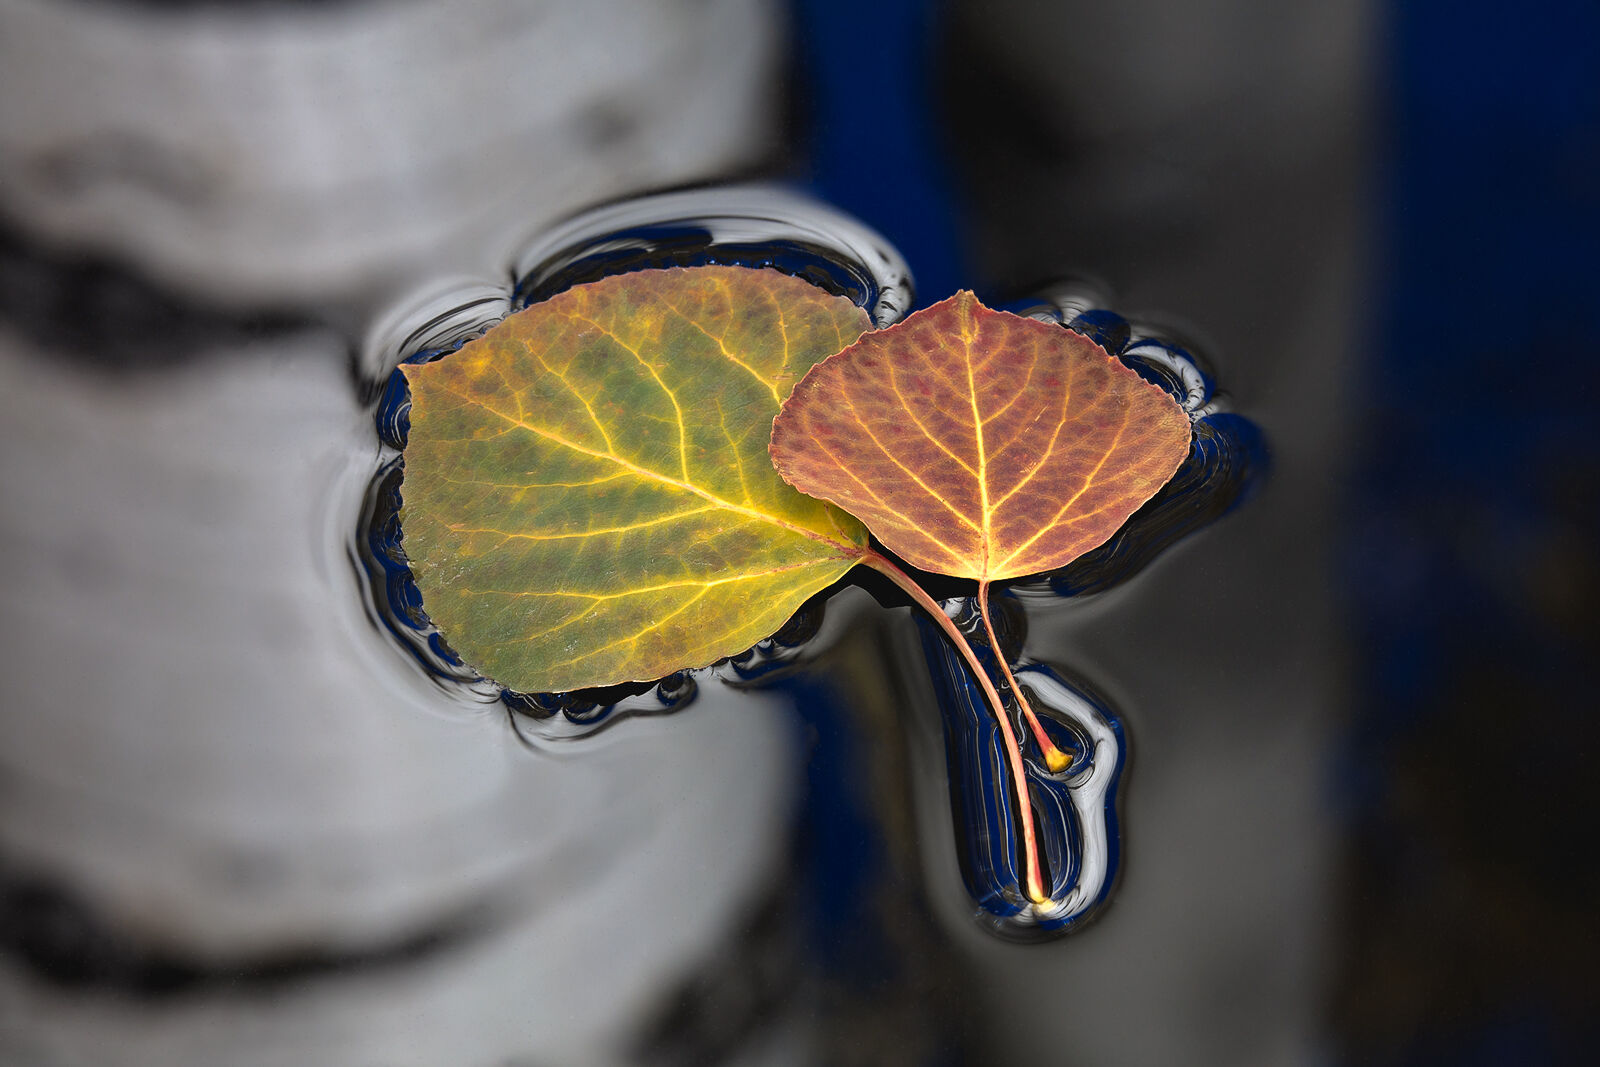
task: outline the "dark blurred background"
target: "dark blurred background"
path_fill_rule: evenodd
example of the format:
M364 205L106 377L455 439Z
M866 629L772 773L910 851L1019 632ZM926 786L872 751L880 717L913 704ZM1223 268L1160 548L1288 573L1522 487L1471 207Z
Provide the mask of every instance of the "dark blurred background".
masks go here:
M1600 393L1600 9L1591 3L1080 3L1015 0L608 3L0 0L0 579L7 587L0 745L0 1059L20 1064L575 1063L1591 1064L1600 1055L1593 721L1600 474L1590 402ZM883 714L842 719L803 687L763 726L735 713L640 727L544 793L480 722L465 732L391 675L396 668L330 606L350 591L330 577L319 479L367 428L349 368L366 329L411 287L462 272L493 275L529 233L591 203L661 188L754 176L788 181L876 227L908 260L925 303L966 287L997 303L1080 277L1192 340L1270 444L1274 471L1258 496L1115 594L1035 621L1029 653L1086 673L1118 700L1135 746L1126 802L1127 868L1114 907L1087 931L1043 947L991 946L948 899L949 870ZM633 804L671 806L709 780L727 783L630 872L584 848L629 823L602 801L627 779ZM561 899L616 880L616 893L526 925L516 881ZM503 960L481 967L450 931L516 928ZM869 709L905 697L849 661L837 667ZM505 810L586 810L542 837ZM647 917L625 920L631 891L674 870ZM901 909L892 920L828 902L862 893ZM844 951L864 923L880 928L870 950Z

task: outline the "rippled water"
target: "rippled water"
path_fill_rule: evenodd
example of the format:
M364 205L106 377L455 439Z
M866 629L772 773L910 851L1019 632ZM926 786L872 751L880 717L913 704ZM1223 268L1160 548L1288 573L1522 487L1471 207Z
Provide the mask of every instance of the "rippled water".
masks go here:
M467 703L499 700L516 734L534 747L585 740L628 718L681 711L708 685L744 690L812 658L829 593L814 598L782 631L739 656L704 670L680 672L660 682L558 694L524 694L503 690L462 663L430 621L408 568L398 519L410 398L398 364L442 358L515 310L583 282L635 269L720 263L776 268L856 301L880 328L896 322L914 302L909 273L891 248L847 217L776 188L749 187L647 197L591 212L543 236L521 254L505 283L461 283L402 307L375 332L362 361L376 399L377 462L355 539L373 619L433 681ZM1167 547L1238 504L1265 468L1265 448L1253 424L1231 412L1205 364L1177 339L1107 310L1105 296L1086 286L1064 285L1008 308L1084 333L1172 395L1192 418L1195 443L1175 478L1107 543L1061 571L1015 583L1016 593L996 603L1015 644L1005 652L1071 766L1056 774L1029 760L1029 785L1047 870L1050 902L1036 905L1022 893L1015 794L994 718L964 663L929 620L918 618L921 658L881 664L881 670L928 678L943 721L951 818L963 882L981 926L1009 940L1045 940L1077 927L1109 899L1120 871L1119 789L1128 746L1117 712L1065 663L1023 661L1018 654L1031 603L1101 593L1127 580ZM977 646L983 641L972 600L958 597L946 605Z

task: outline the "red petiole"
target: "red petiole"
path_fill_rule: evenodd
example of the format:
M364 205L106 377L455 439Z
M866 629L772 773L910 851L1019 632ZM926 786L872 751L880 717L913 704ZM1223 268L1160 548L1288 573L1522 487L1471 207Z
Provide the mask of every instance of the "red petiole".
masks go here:
M1020 822L1027 896L1036 903L1045 904L1050 900L1043 878L1032 808L1020 746L1001 697L966 638L934 600L893 561L870 549L859 558L861 563L882 573L908 594L944 631L960 652L978 681L998 723L1015 787ZM1072 761L1051 742L1016 683L996 640L988 609L988 581L979 584L979 608L988 638L1008 685L1017 698L1047 765L1052 772L1061 771Z

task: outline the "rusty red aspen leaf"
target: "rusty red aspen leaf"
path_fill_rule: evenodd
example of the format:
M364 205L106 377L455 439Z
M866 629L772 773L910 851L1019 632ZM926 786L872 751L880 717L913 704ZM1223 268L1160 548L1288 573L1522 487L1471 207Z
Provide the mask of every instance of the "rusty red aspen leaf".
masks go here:
M1192 427L1175 401L1086 338L1056 325L986 308L969 292L961 292L885 330L864 334L856 343L811 368L785 403L773 427L771 456L782 477L801 491L836 504L859 518L892 551L918 568L987 582L1058 569L1106 540L1173 475L1188 453Z

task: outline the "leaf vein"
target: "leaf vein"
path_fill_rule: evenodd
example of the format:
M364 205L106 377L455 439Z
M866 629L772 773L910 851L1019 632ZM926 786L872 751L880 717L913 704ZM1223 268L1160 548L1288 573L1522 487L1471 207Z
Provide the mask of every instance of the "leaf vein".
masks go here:
M931 498L948 510L957 520L976 531L980 529L975 523L925 482L918 474L889 451L873 432L871 428L861 416L851 397L847 394L841 397L862 430L883 455L902 471Z
M844 473L862 489L887 514L899 520L903 528L919 534L944 552L960 566L964 567L966 563L965 559L947 544L916 524L906 515L888 504L873 489L870 484L864 481L819 438L810 441L810 446L818 448L832 460L838 469Z
M635 358L656 383L667 397L673 409L678 432L679 454L683 478L687 482L691 477L689 470L687 438L687 426L683 411L675 393L666 383L654 366L636 349L625 342L619 336L597 321L576 312L570 312L570 317L590 324Z
M1057 525L1061 518L1094 483L1096 478L1118 446L1128 423L1125 421L1120 424L1099 461L1086 477L1082 485L1056 512L1049 521L1041 525L1038 531L1020 545L1000 564L997 570L1003 569Z
M481 400L447 387L462 400L480 407L494 416L515 424L530 433L581 454L614 463L639 477L691 493L729 511L770 524L846 552L854 550L856 546L840 543L818 532L757 509L728 501L687 480L680 480L642 466L613 453L588 448L550 431L492 407Z
M598 417L587 398L571 384L564 374L550 366L537 351L529 349L539 366L558 380L580 403L598 432L607 450L614 450L614 445L604 425Z
M888 364L890 383L901 399L904 411L922 435L970 475L977 476L977 472L960 456L930 431L916 413L911 403L905 400L900 388L897 375L893 363Z
M457 485L516 490L524 490L562 488L586 488L628 477L627 471L619 472L589 481L581 482L508 483L486 481L475 479L457 479L441 473L434 475L443 481ZM514 425L508 427L505 433L515 432L518 427Z
M598 602L622 599L679 588L710 587L762 578L821 565L853 560L857 557L853 553L820 557L789 564L712 579L687 579L631 588L612 592L595 592L571 590L524 590L460 589L464 596L490 596L581 599ZM529 638L519 638L517 644Z
M982 574L988 575L992 535L991 530L992 514L989 501L987 466L982 414L979 409L977 392L972 363L972 344L976 337L976 331L969 328L971 314L970 309L962 305L961 310L963 352L973 424L978 468L976 475L980 492L980 511L982 519L981 539L982 555Z
M527 540L539 542L580 539L628 532L668 524L679 520L719 509L714 505L709 505L673 513L634 523L611 527L551 534L541 534L501 530L494 528L479 528L447 523L445 527L456 533L485 533L498 534L507 539Z
M712 334L703 326L670 302L662 298L661 303L669 310L708 339L717 345L724 358L744 370L767 389L775 401L781 404L783 398L774 382L766 378L728 349L724 338Z

